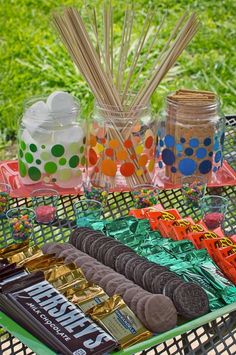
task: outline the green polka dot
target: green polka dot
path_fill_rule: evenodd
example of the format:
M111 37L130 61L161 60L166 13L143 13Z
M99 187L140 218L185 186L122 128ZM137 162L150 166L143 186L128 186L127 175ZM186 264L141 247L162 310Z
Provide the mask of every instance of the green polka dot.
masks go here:
M69 166L72 168L76 168L79 163L79 157L76 155L75 155L71 157L69 161Z
M23 141L21 141L20 145L23 151L24 150L26 149L26 143Z
M81 164L83 167L86 163L86 159L84 155L81 159Z
M74 154L78 153L78 147L79 149L78 144L79 143L71 143L68 148L70 153Z
M25 154L25 159L27 163L31 164L32 163L34 159L32 154L28 152Z
M47 162L44 166L44 168L45 172L49 174L53 174L57 171L57 167L56 163L52 162Z
M80 149L80 150L81 155L84 151L84 146L81 146Z
M39 169L35 167L30 167L28 171L29 177L32 179L30 180L36 181L40 180L41 176L41 173Z
M59 180L62 181L68 181L71 177L72 173L71 175L71 170L69 169L65 169L63 170L62 170L58 172Z
M44 149L47 147L45 145L41 145L41 148Z
M65 165L67 161L64 157L59 160L59 165L63 166L64 165Z
M51 154L49 152L45 151L46 152L42 152L40 155L40 157L42 160L46 160L45 161L50 159L51 158Z
M60 157L64 154L65 150L63 146L59 144L55 145L54 145L51 150L52 155L56 157Z
M19 151L19 154L20 158L23 158L23 152L21 148Z
M25 177L27 173L27 169L25 164L20 160L19 161L19 169L20 175L21 177Z
M40 165L41 164L41 160L39 159L37 159L36 162L36 164Z
M36 152L37 150L37 146L34 144L30 144L30 147L29 145L31 152Z

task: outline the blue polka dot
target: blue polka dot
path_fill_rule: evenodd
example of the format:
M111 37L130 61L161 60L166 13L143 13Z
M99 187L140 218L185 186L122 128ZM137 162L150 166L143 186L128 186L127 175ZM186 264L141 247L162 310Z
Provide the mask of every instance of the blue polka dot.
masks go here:
M213 152L209 152L208 155L210 157L214 156L213 155Z
M181 152L182 150L183 152L183 148L182 144L176 144L176 149Z
M156 153L156 157L159 157L160 156L160 152L157 148Z
M219 141L217 141L215 142L213 147L214 151L217 151L219 148Z
M204 158L206 156L207 152L205 148L198 148L196 152L196 157L200 159Z
M160 161L158 162L159 168L162 168L163 167L163 163Z
M171 167L171 171L172 173L176 173L177 169L175 167Z
M181 157L182 155L183 154L179 153L178 152L177 157Z
M207 138L204 140L204 144L205 146L209 146L211 143L211 138L207 137L209 138Z
M225 144L224 143L225 133L222 133L220 140L221 145Z
M194 138L190 139L189 143L190 147L195 148L199 146L199 140L197 138Z
M186 141L184 137L181 137L180 140L181 143L185 143Z
M178 166L179 170L183 175L187 176L192 175L195 171L197 167L197 165L195 161L189 158L185 158L180 161Z
M217 167L214 167L213 170L213 172L216 172L217 171Z
M222 154L221 151L218 151L215 155L215 162L218 163L221 159Z
M199 170L201 174L206 174L210 172L212 168L212 164L210 160L206 160L202 161L199 165Z
M170 135L166 135L165 139L165 143L168 148L173 147L175 145L175 141L174 137Z
M168 149L164 149L162 153L162 158L163 162L167 165L172 165L175 161L175 157L174 153L170 150Z
M193 155L193 149L191 148L187 148L185 149L185 153L188 157L189 156Z
M160 140L160 146L163 147L164 145L164 144L163 140Z

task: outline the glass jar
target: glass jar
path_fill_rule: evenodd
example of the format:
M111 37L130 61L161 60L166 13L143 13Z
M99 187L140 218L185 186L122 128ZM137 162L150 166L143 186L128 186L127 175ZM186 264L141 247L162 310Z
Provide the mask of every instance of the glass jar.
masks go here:
M217 182L217 173L223 165L223 149L225 133L225 118L220 111L220 105L218 100L210 103L206 103L199 105L178 103L174 102L167 98L165 111L159 123L158 130L157 157L158 176L164 183L168 182L172 185L180 185L183 177L188 176L200 175L204 176L207 182Z
M45 97L35 98L26 101L24 113L19 126L18 135L18 151L19 173L22 183L26 185L39 184L48 185L52 187L67 188L80 187L82 184L82 173L86 166L85 150L86 138L84 121L79 116L79 104L75 98L71 112L49 112L47 108Z
M138 107L132 111L119 111L118 107L114 107L98 104L96 103L90 129L90 133L88 139L88 171L91 183L95 186L105 187L109 186L110 190L120 191L133 188L134 186L142 184L149 184L153 182L155 167L156 134L157 126L156 121L152 118L149 107Z

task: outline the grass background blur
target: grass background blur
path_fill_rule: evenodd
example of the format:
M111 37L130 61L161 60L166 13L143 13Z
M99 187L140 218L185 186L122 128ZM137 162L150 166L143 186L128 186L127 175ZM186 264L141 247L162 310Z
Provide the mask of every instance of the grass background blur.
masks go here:
M59 39L51 23L52 12L63 6L73 5L82 10L83 19L87 17L85 9L80 0L0 0L0 38L1 44L0 79L0 159L14 157L15 152L11 147L16 135L18 121L23 111L23 101L35 95L48 95L53 91L59 89L73 93L81 101L82 116L86 118L91 114L93 105L93 97L86 84L76 69ZM157 49L151 54L150 63L145 67L146 73L178 19L186 9L197 11L202 24L198 33L179 59L177 64L156 91L152 98L152 106L154 111L158 111L162 105L167 93L181 87L201 89L214 91L220 96L224 113L229 114L236 113L236 53L235 49L236 27L236 2L231 0L214 1L206 0L163 0L159 3L154 0L135 0L136 15L132 50L134 50L135 44L142 29L148 6L155 4L155 16L152 29L153 34L163 14L168 11L164 28L161 32L161 38L158 43ZM122 0L112 0L115 11L115 25L114 29L115 37L115 43L119 43L122 29L122 22L126 1ZM88 7L95 6L101 15L103 2L98 0L87 0ZM145 71L140 78L140 83L145 77Z

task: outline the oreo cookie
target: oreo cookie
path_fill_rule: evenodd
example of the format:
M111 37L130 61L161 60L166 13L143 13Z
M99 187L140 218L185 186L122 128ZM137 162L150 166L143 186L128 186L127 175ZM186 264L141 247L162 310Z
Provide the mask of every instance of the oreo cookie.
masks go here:
M90 246L89 253L90 256L95 258L96 260L97 258L97 256L99 248L103 245L108 241L114 240L112 238L105 236L101 237L97 238L99 239L94 240Z
M182 284L177 287L173 294L173 301L178 313L187 319L193 319L201 316L205 314L209 311L209 302L208 297L205 291L198 285L190 282L187 282Z
M106 252L114 246L119 245L121 244L117 241L112 239L108 241L99 247L97 255L97 260L98 260L102 263L104 264L105 262L105 256Z
M109 249L107 251L104 257L104 264L114 269L115 269L115 265L116 259L121 253L126 252L132 252L132 249L127 246L120 244L121 245L116 245Z
M82 242L82 248L80 248L84 251L82 252L89 254L90 248L90 247L94 241L103 236L103 234L99 232L94 231L92 232L87 236L86 236Z
M126 264L125 269L125 276L129 279L133 281L134 281L134 271L137 266L138 265L142 263L145 259L139 256L134 254L135 256L129 260Z
M185 283L183 280L179 279L170 279L166 284L163 290L163 295L164 295L170 298L171 299L173 299L173 294L177 287L182 284Z
M141 263L137 265L134 271L134 282L143 288L144 288L143 280L143 276L145 272L149 267L150 269L150 262L146 260Z
M87 227L79 227L75 229L72 233L69 239L69 243L73 245L74 246L76 246L76 242L79 235L85 230L91 230Z
M153 279L158 275L163 272L168 271L168 270L166 267L154 264L151 263L151 267L146 270L143 275L142 280L143 288L148 291L151 292L152 292L151 286L152 286Z
M76 242L76 248L79 250L84 251L83 248L83 242L85 239L86 238L89 236L90 236L91 232L91 230L85 230L81 232L78 236Z
M115 270L119 273L124 275L125 273L125 268L126 264L134 254L133 250L132 252L127 252L121 253L121 254L117 256L115 264Z
M179 278L175 273L168 271L167 271L160 274L155 277L154 278L151 285L151 289L152 293L157 294L162 294L165 286L168 281L172 279L179 279Z

